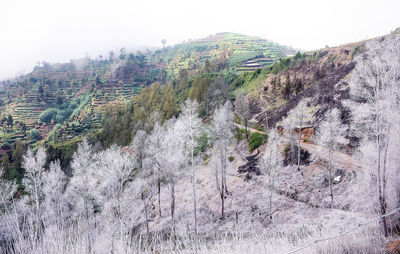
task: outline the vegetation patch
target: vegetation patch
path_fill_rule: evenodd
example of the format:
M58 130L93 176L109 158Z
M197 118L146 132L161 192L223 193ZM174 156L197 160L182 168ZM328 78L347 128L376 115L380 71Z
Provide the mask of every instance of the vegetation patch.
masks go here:
M249 149L251 152L253 151L262 145L266 143L268 139L268 135L262 133L256 132L255 132L251 134L249 144Z

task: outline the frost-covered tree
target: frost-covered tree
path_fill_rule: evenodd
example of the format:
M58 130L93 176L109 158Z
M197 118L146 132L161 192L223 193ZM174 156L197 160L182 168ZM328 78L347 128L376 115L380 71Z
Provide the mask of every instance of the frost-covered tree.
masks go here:
M159 136L154 140L155 135L149 137L145 131L139 130L136 134L131 144L132 151L132 155L135 167L139 170L139 172L135 179L134 183L135 191L130 195L136 195L138 191L143 204L143 210L145 217L146 227L146 231L149 235L149 228L148 205L149 201L152 197L154 192L153 186L160 184L160 179L156 176L158 176L157 171L159 171L159 167L157 167L157 162L153 160L159 150L153 150L156 149L160 149L159 145ZM154 133L156 133L159 127L157 123ZM151 151L146 149L150 146ZM160 198L159 199L159 210L160 208ZM159 196L160 197L160 192L158 192ZM159 212L161 217L161 211ZM160 191L160 188L157 189Z
M197 235L197 203L196 190L195 169L197 165L197 161L195 157L195 149L198 145L198 140L202 133L202 122L199 116L198 111L199 107L197 101L186 100L181 106L182 112L176 124L175 134L181 137L184 143L186 151L187 156L189 160L191 172L192 192L193 205L194 225L194 231L196 237Z
M81 232L81 236L84 246L86 252L91 253L93 250L96 222L95 224L95 208L97 204L96 195L96 188L97 184L95 174L96 171L94 154L91 147L86 138L78 145L78 150L74 153L71 165L73 175L69 182L66 191L66 196L70 209L71 207L70 214L73 224L76 225L76 230Z
M31 230L30 235L32 242L38 241L41 233L42 233L42 223L43 211L42 202L44 198L44 194L43 187L44 181L43 174L45 170L46 156L45 151L43 147L39 147L39 148L35 155L29 148L25 156L23 156L23 161L22 166L25 170L25 176L23 180L23 184L28 195L25 196L26 200L26 204L28 208L28 217L27 215L28 222L31 226Z
M136 167L140 169L143 167L143 162L146 156L146 141L148 137L147 133L143 130L138 130L140 131L137 131L134 137L130 146L132 149L132 154L133 160L136 164Z
M356 66L353 72L350 83L350 93L351 97L356 103L351 104L354 123L354 130L356 134L362 138L361 150L368 164L371 173L376 177L379 208L379 213L382 215L386 213L388 205L388 201L395 198L395 192L392 185L388 185L389 181L395 178L391 175L397 171L396 158L399 154L393 151L398 151L398 144L395 143L399 134L399 126L397 120L399 114L400 60L400 37L394 34L386 37L382 41L376 40L372 41L367 44L367 51L356 58ZM388 235L387 223L385 217L382 217L382 221L384 236Z
M266 148L262 156L259 164L261 173L268 177L268 181L267 185L269 192L268 191L269 207L269 219L272 223L272 196L274 191L276 178L281 170L283 166L283 157L282 152L280 149L282 141L280 136L276 130L272 130L269 134L269 136Z
M11 216L12 212L13 197L17 189L17 187L14 181L5 180L3 177L4 172L3 168L0 168L0 205L3 209L0 210L0 241L3 241L8 238L12 238L8 235L12 234L13 229L18 228L18 220L14 220L15 216ZM2 244L0 244L0 253L2 250Z
M64 194L66 183L66 177L64 173L61 169L60 163L58 160L50 163L49 170L43 174L43 191L45 196L43 201L44 211L44 219L46 228L53 227L57 227L57 230L61 230L64 226L65 219L67 216L66 200L63 194Z
M285 129L288 129L290 135L291 149L293 155L295 142L296 136L295 138L296 130L298 135L297 140L297 147L298 145L297 154L297 166L299 170L300 168L301 141L302 129L308 124L313 121L313 108L307 105L309 103L305 100L301 100L296 107L289 112L287 118L283 122Z
M10 181L6 180L3 178L4 170L3 168L0 168L0 206L3 206L9 203L10 199L12 198L16 191L17 187L14 181Z
M317 143L323 147L327 148L328 152L328 159L327 163L329 187L330 189L331 205L333 205L334 200L333 195L332 180L333 180L331 159L334 151L339 149L342 146L348 144L348 139L346 139L347 132L347 128L342 125L340 115L340 111L336 108L329 110L325 115L325 120L320 123L317 134Z
M211 125L211 137L215 148L219 150L220 166L220 173L221 179L217 181L217 188L219 192L221 199L221 218L224 219L225 218L224 211L224 203L227 193L226 174L228 146L233 142L234 125L234 119L231 102L227 101L224 105L221 106L216 109L213 115L213 119ZM215 169L217 171L219 170L216 167ZM217 177L218 173L216 171Z
M181 127L181 120L177 121L174 118L164 123L165 133L161 146L163 147L162 158L163 156L163 163L162 163L164 170L166 179L170 185L171 203L170 207L171 223L173 234L175 235L176 228L175 225L175 207L176 203L175 198L175 186L184 173L187 168L188 163L187 156L187 151L184 149L187 149L186 143L184 138L186 133L180 133L184 135L178 135ZM197 223L197 218L195 213L195 223ZM192 174L192 181L194 179ZM194 210L196 207L194 204Z
M152 171L155 176L157 182L156 184L157 188L158 212L158 216L162 217L161 206L161 181L164 175L163 169L161 163L162 165L162 155L163 149L161 145L165 132L163 127L158 123L156 122L155 126L154 126L153 130L146 140L145 151L145 156L150 159L151 163L151 167Z
M150 233L149 228L149 223L148 208L149 202L151 199L155 190L156 189L152 187L159 182L158 181L157 175L153 174L153 167L154 165L151 159L152 158L146 157L143 162L143 166L137 177L135 178L134 185L137 189L143 204L144 216L145 214L146 230L147 234L149 234Z
M243 120L245 125L246 135L247 140L249 140L248 129L248 122L250 115L250 111L249 102L245 95L246 94L242 91L240 91L236 97L236 99L234 105L235 109L235 113L240 116Z
M120 147L113 145L108 149L95 154L94 158L95 158L94 164L95 170L94 175L97 186L93 192L95 195L96 205L101 209L101 213L98 215L101 219L100 230L111 238L111 246L110 251L115 252L114 246L116 242L122 239L127 234L131 224L128 211L132 205L132 200L130 201L124 198L123 194L127 183L132 180L134 167L135 166L128 153L122 153Z
M228 86L223 76L217 76L208 88L204 99L205 103L206 112L211 113L216 109L218 105L223 104L228 98Z

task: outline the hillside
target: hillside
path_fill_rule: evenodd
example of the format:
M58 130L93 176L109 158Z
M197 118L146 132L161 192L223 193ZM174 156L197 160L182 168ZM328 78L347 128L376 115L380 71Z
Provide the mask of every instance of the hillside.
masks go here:
M204 73L219 73L224 70L237 71L249 71L269 65L288 55L295 53L292 49L258 38L229 33L221 33L199 40L191 41L154 51L140 52L127 52L122 48L118 54L111 51L108 57L100 56L93 59L89 57L60 64L39 63L31 73L14 79L2 81L0 91L1 109L1 115L3 130L0 136L0 154L4 156L8 150L9 160L12 160L10 152L15 148L16 141L34 144L38 141L50 141L54 143L67 142L86 133L95 133L102 128L103 116L106 106L116 102L127 103L144 87L156 82L177 84L182 82L184 87L188 87L187 83L191 77ZM30 134L31 130L38 130L39 134ZM6 121L11 115L13 122ZM251 65L245 65L250 61Z
M292 55L292 50L267 41L235 34L223 33L146 53L127 53L122 49L118 57L110 53L109 59L83 59L64 64L41 64L28 75L4 82L2 150L4 169L3 178L17 180L17 186L5 181L0 184L3 206L15 209L0 216L0 225L5 223L10 215L18 218L0 229L0 247L14 248L20 253L44 253L48 249L58 252L73 251L79 253L127 253L136 250L145 253L266 253L293 253L294 248L303 253L384 253L385 245L398 238L398 163L396 142L399 138L398 121L385 107L400 113L398 80L374 88L384 91L377 100L370 100L371 87L366 87L365 70L373 69L370 64L380 63L390 75L398 74L399 67L388 60L398 56L400 41L398 31L384 37ZM382 132L376 135L371 123L383 124ZM15 237L26 234L20 228L40 237ZM15 240L15 247L8 247L7 236ZM379 116L374 112L373 107L380 109ZM34 149L25 153L28 145ZM16 196L16 204L9 198Z
M297 51L286 46L256 37L252 37L231 33L220 33L201 39L188 41L188 42L156 51L153 57L152 61L156 61L160 60L169 64L167 68L169 73L173 72L178 73L181 68L192 69L207 62L206 68L210 69L222 69L225 67L237 69L239 71L250 71L270 65L282 58L287 56L294 55Z

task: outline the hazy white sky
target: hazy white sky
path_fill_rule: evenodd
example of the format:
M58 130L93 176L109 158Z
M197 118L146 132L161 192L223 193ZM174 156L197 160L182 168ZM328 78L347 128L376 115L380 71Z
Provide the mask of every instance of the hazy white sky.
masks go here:
M400 26L400 0L252 0L248 1L224 0L128 0L0 0L0 79L13 77L18 73L30 71L37 61L64 62L70 59L83 57L87 53L93 57L99 54L106 54L111 49L117 49L121 47L131 48L144 45L161 46L161 39L166 38L170 45L192 38L198 38L219 32L235 32L251 35L258 35L280 43L307 50L320 48L326 45L332 46L386 34Z

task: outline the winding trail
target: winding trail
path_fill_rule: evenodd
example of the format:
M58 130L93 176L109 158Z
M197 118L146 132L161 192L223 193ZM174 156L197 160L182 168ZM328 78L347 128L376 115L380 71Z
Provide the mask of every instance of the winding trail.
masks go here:
M336 166L345 170L361 171L367 165L362 162L347 154L336 151L334 151L331 158L332 164ZM302 140L300 146L311 153L315 154L318 158L322 159L327 160L328 156L328 149L324 147L315 144L305 143ZM256 132L264 134L268 134L266 132L257 130L253 128L247 127L250 133ZM243 129L246 127L242 125L235 123L236 126Z

